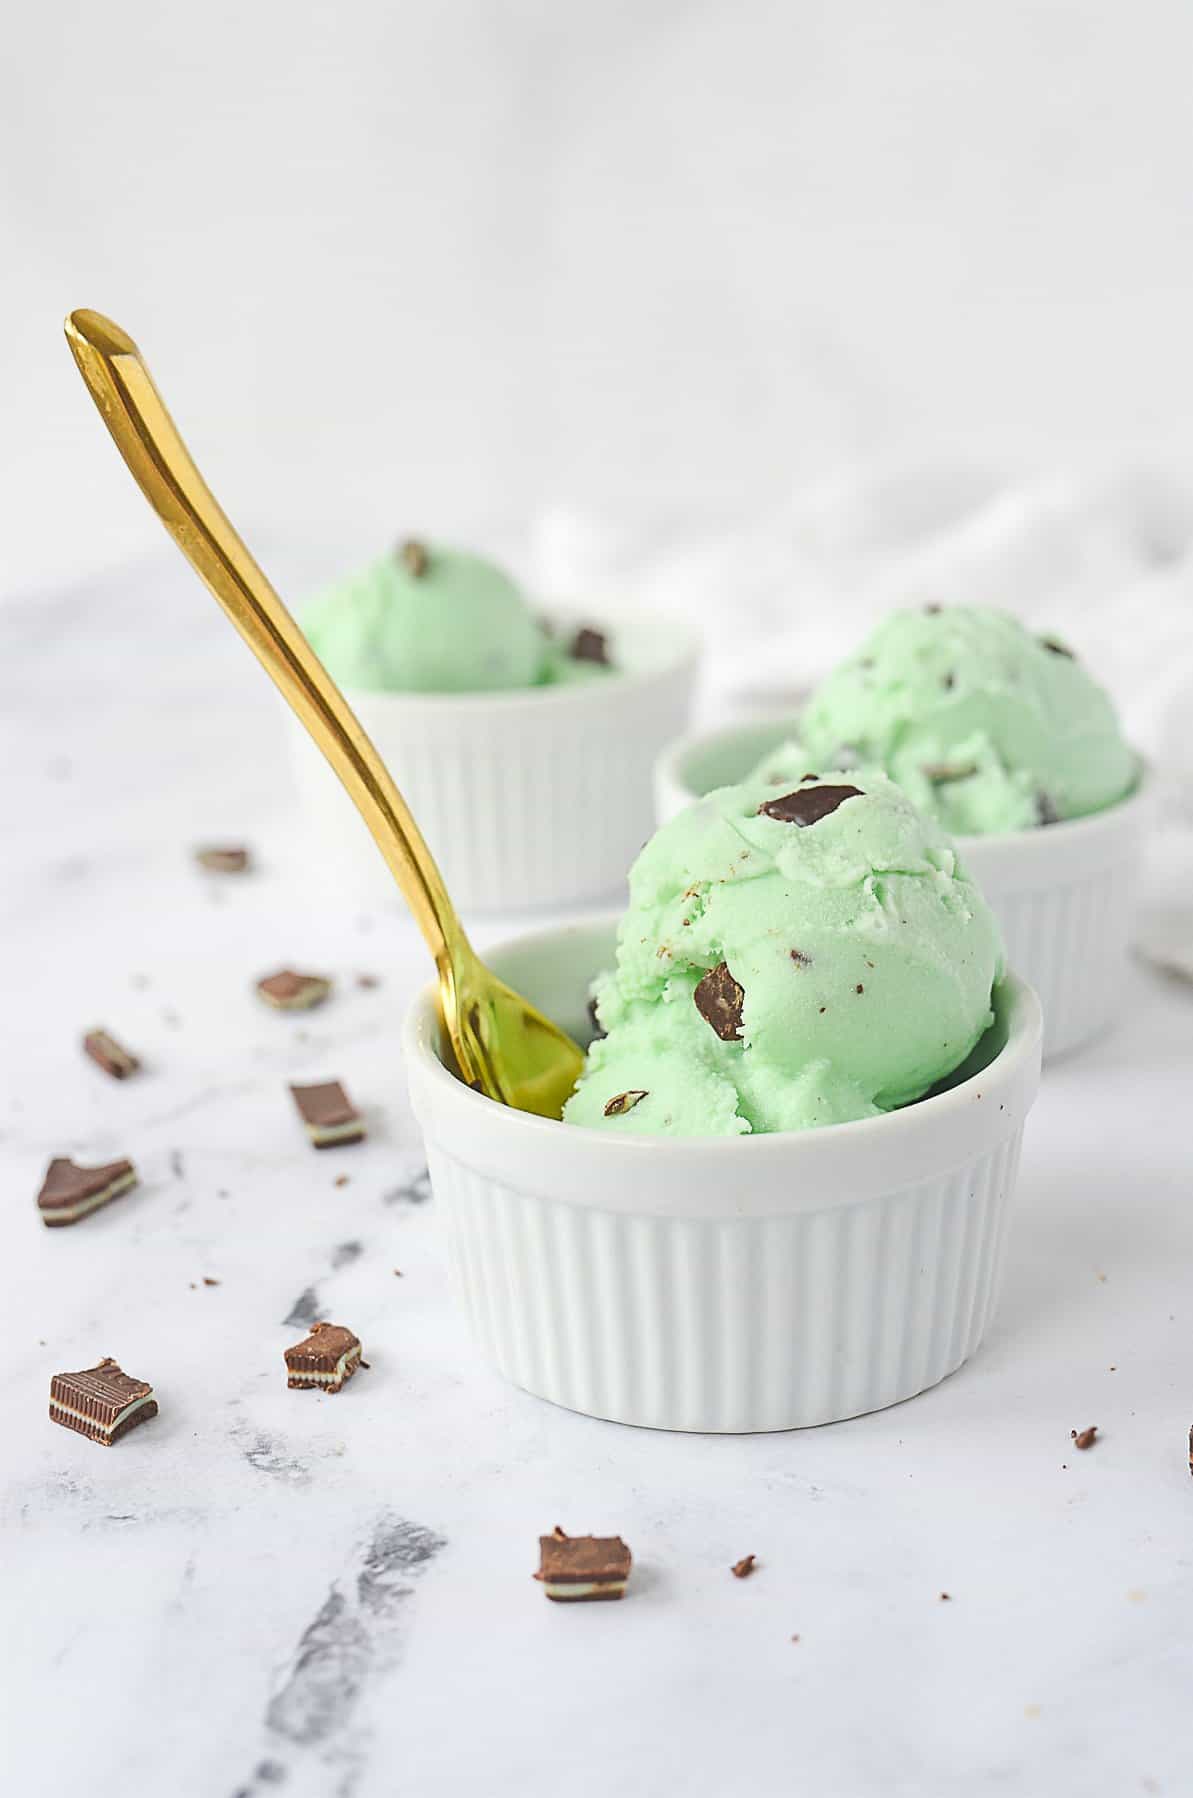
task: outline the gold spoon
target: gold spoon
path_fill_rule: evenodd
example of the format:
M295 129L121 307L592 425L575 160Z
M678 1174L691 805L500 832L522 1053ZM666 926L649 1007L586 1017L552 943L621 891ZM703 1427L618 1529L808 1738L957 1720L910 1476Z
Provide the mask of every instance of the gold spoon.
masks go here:
M361 724L212 495L184 444L132 339L100 313L85 309L71 312L64 329L75 361L117 447L156 514L227 614L330 763L361 813L428 943L436 964L443 1021L463 1079L491 1098L526 1112L558 1118L580 1072L583 1053L566 1034L492 974L477 957L446 891L442 877L406 804Z

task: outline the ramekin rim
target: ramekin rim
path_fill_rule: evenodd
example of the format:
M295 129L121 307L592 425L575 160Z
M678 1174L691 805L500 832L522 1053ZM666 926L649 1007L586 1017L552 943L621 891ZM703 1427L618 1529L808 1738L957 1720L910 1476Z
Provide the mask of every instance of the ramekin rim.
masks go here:
M975 852L1046 842L1054 847L1078 835L1093 835L1112 821L1120 824L1124 815L1150 799L1156 776L1150 759L1130 744L1136 772L1132 787L1119 798L1096 811L1045 826L1039 825L1014 831L973 834L951 833L951 839L965 855L972 857ZM664 747L656 761L656 778L666 778L676 790L686 793L693 803L704 796L695 792L681 773L681 764L695 750L774 726L790 724L794 732L799 717L786 713L739 720L734 724L687 732Z
M800 1153L800 1145L830 1141L858 1143L877 1132L907 1134L969 1104L980 1081L1011 1090L1026 1063L1039 1060L1043 1029L1042 1007L1033 986L1009 969L1001 981L1010 996L1008 1040L987 1066L954 1087L877 1116L800 1131L765 1132L733 1137L674 1137L661 1134L614 1136L587 1126L569 1124L500 1106L495 1107L513 1126L556 1144L574 1143L578 1151L586 1145L593 1154L641 1157L644 1152L666 1153L670 1159L750 1153L755 1159ZM414 995L405 1014L402 1031L403 1058L409 1066L414 1058L438 1088L477 1120L492 1115L493 1101L469 1088L446 1068L435 1049L427 1022L437 1023L436 984L432 979ZM601 910L534 931L523 932L486 947L486 958L548 938L616 924L619 914Z
M635 670L612 668L609 677L585 682L558 682L491 690L441 691L431 692L343 685L346 695L357 704L372 705L388 702L408 712L444 712L449 708L474 711L488 707L511 710L522 704L536 708L559 704L591 706L611 697L637 693L680 675L694 676L703 654L703 638L690 625L657 612L639 614L652 624L673 627L679 640L667 659L654 668ZM583 617L596 618L595 613L570 612L545 608L545 616L577 622ZM603 622L614 629L621 621L608 617ZM593 628L599 628L602 621L597 617Z

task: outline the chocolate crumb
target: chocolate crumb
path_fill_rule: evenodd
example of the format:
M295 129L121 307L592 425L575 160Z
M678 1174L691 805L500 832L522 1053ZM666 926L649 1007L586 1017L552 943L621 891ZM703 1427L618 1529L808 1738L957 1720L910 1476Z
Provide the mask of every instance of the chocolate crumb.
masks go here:
M1098 1426L1090 1426L1078 1432L1077 1430L1071 1430L1071 1438L1075 1446L1080 1450L1087 1450L1093 1446L1098 1436Z
M568 648L568 655L573 660L590 662L606 666L610 665L607 639L604 633L593 628L585 626L577 630Z
M797 1644L801 1641L800 1635L798 1633L791 1635L790 1639L793 1644Z
M752 1553L746 1555L733 1564L730 1570L734 1577L738 1579L744 1579L748 1577L755 1571L756 1563L756 1555Z
M631 1089L616 1095L608 1100L603 1109L603 1116L612 1117L624 1115L636 1107L648 1094L647 1089Z
M808 967L813 965L813 958L801 951L793 948L790 952L791 960L799 967Z
M115 1079L124 1080L139 1070L141 1065L138 1058L125 1049L106 1030L97 1029L87 1033L83 1040L84 1051L98 1066Z
M923 610L926 615L937 615L941 613L942 609L941 604L933 602L924 605Z
M219 1279L211 1276L202 1276L202 1284L206 1287L218 1287L221 1283Z
M395 1267L392 1271L395 1277L404 1277L401 1270Z
M808 828L835 812L848 798L864 796L862 790L850 785L817 785L815 792L804 786L782 797L766 801L757 808L758 815L765 815L777 821Z
M420 579L425 576L429 565L429 556L426 546L418 539L405 539L399 547L399 559L413 578Z
M951 1594L946 1591L941 1591L939 1595L940 1601L945 1602L951 1601Z
M381 986L381 980L378 975L370 973L362 973L357 975L356 980L357 987L363 990L373 990Z
M344 1172L335 1177L333 1184L336 1188L341 1188L346 1186L350 1180L350 1176Z
M861 996L864 992L864 985L859 982L856 986L856 993Z
M226 874L246 873L250 866L250 854L245 846L207 846L195 850L195 858L199 865L208 871Z
M1049 636L1040 638L1041 645L1048 651L1056 655L1069 659L1075 659L1073 651L1057 640Z
M559 1525L554 1525L552 1532L553 1539L560 1541L565 1541L569 1539L567 1535Z
M693 997L697 1010L722 1041L740 1040L744 990L731 974L726 963L722 962L704 975L694 990Z

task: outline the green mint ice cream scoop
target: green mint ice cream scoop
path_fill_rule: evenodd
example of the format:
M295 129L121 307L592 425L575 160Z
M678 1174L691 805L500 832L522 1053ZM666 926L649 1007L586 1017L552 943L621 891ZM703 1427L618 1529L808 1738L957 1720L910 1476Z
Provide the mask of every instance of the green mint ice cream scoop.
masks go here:
M1135 759L1121 733L1112 702L1064 645L1049 637L1036 637L1019 620L995 610L931 607L888 615L862 647L829 675L812 696L798 727L809 767L829 762L882 767L922 809L956 835L1007 833L1093 813L1125 797L1136 777Z
M616 966L596 984L596 1011L606 1035L593 1043L564 1121L628 1133L719 1135L794 1130L863 1118L916 1100L964 1061L992 1020L991 992L1003 966L998 927L946 838L882 772L856 770L773 780L765 776L717 790L666 823L642 851L630 874L630 903L619 928Z

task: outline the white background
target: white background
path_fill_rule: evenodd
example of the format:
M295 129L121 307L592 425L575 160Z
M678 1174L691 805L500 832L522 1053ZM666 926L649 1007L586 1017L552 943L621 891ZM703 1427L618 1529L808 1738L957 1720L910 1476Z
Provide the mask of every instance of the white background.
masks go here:
M484 537L566 504L616 518L729 517L775 504L807 480L913 454L964 454L1020 468L1160 462L1176 468L1193 448L1193 235L1191 215L1193 11L1175 0L1100 6L1077 0L430 0L309 5L300 0L210 0L198 9L145 0L62 0L12 14L0 69L0 282L5 399L0 448L0 588L27 587L122 559L156 531L98 430L59 333L62 314L80 304L106 310L134 333L227 509L252 529L302 531L358 555L413 525Z

